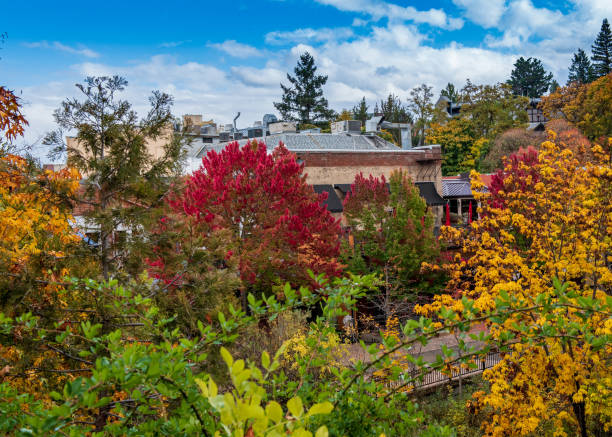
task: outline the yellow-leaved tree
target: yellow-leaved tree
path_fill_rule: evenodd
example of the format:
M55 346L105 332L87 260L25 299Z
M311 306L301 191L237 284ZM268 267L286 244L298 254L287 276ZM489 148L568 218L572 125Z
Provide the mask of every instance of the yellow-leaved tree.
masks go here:
M484 372L484 377L490 384L490 391L477 393L475 404L490 416L483 426L488 436L527 435L602 435L612 429L612 347L609 342L612 334L612 321L609 313L594 310L586 313L574 309L594 307L609 300L612 289L612 171L609 155L600 147L581 140L571 147L562 147L551 131L548 140L541 145L539 153L532 149L507 159L505 169L495 176L489 192L476 195L482 203L481 219L463 232L444 227L444 237L457 243L461 248L448 268L451 279L448 285L448 294L437 296L433 304L419 309L426 314L444 307L463 311L468 305L482 311L513 313L511 317L489 317L487 322L492 341L510 342L511 346L498 365ZM482 188L478 174L472 173L472 185L475 192ZM497 307L501 300L515 304Z
M56 320L63 318L65 314L57 315L59 309L67 305L63 278L68 272L69 263L83 264L82 258L76 263L68 254L81 240L72 228L72 206L68 200L78 188L80 176L76 170L64 169L60 171L42 170L29 160L3 150L0 154L0 312L10 316L28 311L38 315L45 314ZM24 392L39 393L49 379L41 378L37 369L41 368L52 369L59 365L57 354L48 347L31 350L28 343L17 337L0 345L0 382L7 376L13 385ZM0 88L3 97L0 101L0 144L8 143L23 133L23 127L26 123L21 114L18 100L10 97L5 89Z

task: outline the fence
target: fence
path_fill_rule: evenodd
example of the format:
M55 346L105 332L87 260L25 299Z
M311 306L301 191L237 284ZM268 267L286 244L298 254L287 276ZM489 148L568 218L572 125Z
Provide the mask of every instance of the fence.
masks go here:
M484 370L492 367L501 361L501 357L499 352L489 352L484 358L477 360L477 368L464 368L461 366L457 369L452 369L452 376L437 369L428 371L425 369L413 369L408 372L404 373L405 377L392 381L387 382L386 386L389 388L395 388L402 386L413 387L414 391L432 386L450 383L451 381L466 377L470 377L480 373Z

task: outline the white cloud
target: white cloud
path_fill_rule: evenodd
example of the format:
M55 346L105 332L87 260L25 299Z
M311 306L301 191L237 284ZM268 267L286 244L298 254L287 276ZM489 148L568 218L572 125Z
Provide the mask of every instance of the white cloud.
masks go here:
M266 37L267 42L283 43L284 47L274 50L271 46L263 51L265 64L260 66L244 65L239 58L233 58L227 68L218 67L218 58L210 62L180 62L172 56L155 56L135 64L112 64L97 62L86 62L75 65L68 72L64 81L23 88L26 115L31 122L27 130L29 139L34 139L53 127L51 116L62 100L77 93L74 83L80 81L87 75L121 74L131 82L123 97L134 103L136 110L143 115L147 108L147 97L153 89L161 89L175 96L175 114L199 113L220 123L229 123L237 111L243 113L237 124L243 127L262 117L264 113L275 112L273 102L281 98L280 82L286 83L285 73L292 71L300 54L307 50L313 54L320 73L330 77L324 89L332 109L352 108L364 95L371 106L391 92L406 100L410 90L422 83L432 85L436 94L450 81L460 88L469 77L474 83L494 83L507 80L517 56L538 57L561 84L565 80L571 55L578 47L589 49L605 15L612 17L612 2L597 0L577 1L572 9L563 13L555 10L537 7L529 0L511 0L483 45L469 46L453 43L444 45L432 44L431 36L422 32L415 20L383 20L360 29L358 34L343 27L336 29L299 29L289 32L273 32ZM366 8L378 2L372 0L357 0L353 2L337 0L321 0L341 8L361 8L375 22L379 17ZM480 21L483 26L494 22L496 14L469 18L468 0L456 0L465 6L465 18Z
M506 0L453 0L454 4L465 10L465 17L471 21L486 28L494 27L498 24L501 17L505 10L505 6Z
M229 55L233 57L243 58L263 56L263 52L255 47L245 44L240 43L234 40L227 40L222 43L209 43L208 46L219 50L224 52Z
M164 42L158 45L160 46L157 47L164 48L174 48L183 45L183 44L191 42L191 40L184 40L180 41L176 41Z
M336 41L351 38L354 34L352 29L344 27L338 28L321 28L317 29L307 28L298 29L291 31L276 31L267 33L265 37L265 43L279 45L296 43L319 42Z
M83 56L91 58L96 58L100 56L100 54L94 51L83 46L81 46L78 48L71 47L56 41L52 42L44 41L35 42L23 43L24 46L30 48L36 48L53 49L69 53Z
M342 11L366 14L376 21L385 18L395 22L410 21L419 24L425 24L450 30L460 29L464 23L462 19L458 18L450 17L441 9L418 10L411 6L401 6L381 0L316 0L317 2L334 7Z

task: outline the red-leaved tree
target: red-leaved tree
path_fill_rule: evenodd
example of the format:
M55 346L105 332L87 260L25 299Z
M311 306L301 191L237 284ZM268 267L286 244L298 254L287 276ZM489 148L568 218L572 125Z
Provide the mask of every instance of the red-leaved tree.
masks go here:
M181 229L187 232L186 239L180 238L174 246L166 244L163 249L157 249L157 258L151 262L155 275L169 281L184 281L177 277L178 263L167 263L166 259L173 258L187 246L186 242L197 238L200 251L213 249L218 253L221 246L225 254L225 264L237 266L244 289L268 292L273 284L286 281L296 285L309 283L308 269L331 276L339 276L342 267L336 259L339 253L339 222L332 217L323 204L327 193L317 195L307 183L302 164L297 163L294 155L281 144L270 154L264 143L253 141L240 148L237 142L231 143L220 153L211 151L203 159L201 167L186 179L185 186L170 197L168 203L171 210L163 224L164 228ZM194 257L189 253L182 264L185 271L198 267L192 265ZM190 250L194 253L194 244L189 244Z
M532 147L520 150L503 159L504 163L504 168L496 172L491 178L490 189L491 196L488 201L494 208L501 208L505 206L505 193L517 191L526 192L524 191L532 190L534 185L538 182L539 178L536 168L538 161L538 151Z

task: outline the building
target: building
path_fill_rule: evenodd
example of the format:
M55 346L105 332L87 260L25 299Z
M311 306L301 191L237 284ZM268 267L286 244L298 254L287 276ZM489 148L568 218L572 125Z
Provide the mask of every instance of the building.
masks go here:
M304 164L307 182L313 186L316 192L328 192L328 198L326 202L329 211L336 217L342 218L342 202L355 178L356 174L361 173L365 175L384 176L388 179L395 169L403 169L420 189L421 194L433 211L439 226L442 215L442 207L445 203L440 194L442 187L441 164L441 146L433 145L401 148L379 137L375 131L386 125L382 117L377 117L365 133L361 133L361 122L352 120L332 123L332 133L322 133L317 129L298 132L295 122L280 122L269 124L265 134L259 137L237 140L241 146L252 140L263 141L270 151L282 143L290 151L296 154L297 161ZM220 152L230 140L211 144L204 142L196 157L198 161L210 151ZM410 125L394 126L403 131L402 136L410 137Z
M442 177L442 196L449 207L451 225L459 226L467 224L470 219L470 203L472 207L472 213L471 220L478 220L478 208L480 204L474 197L471 187L471 182L468 172L457 176ZM490 185L492 174L481 174L481 180L485 186L486 191Z

